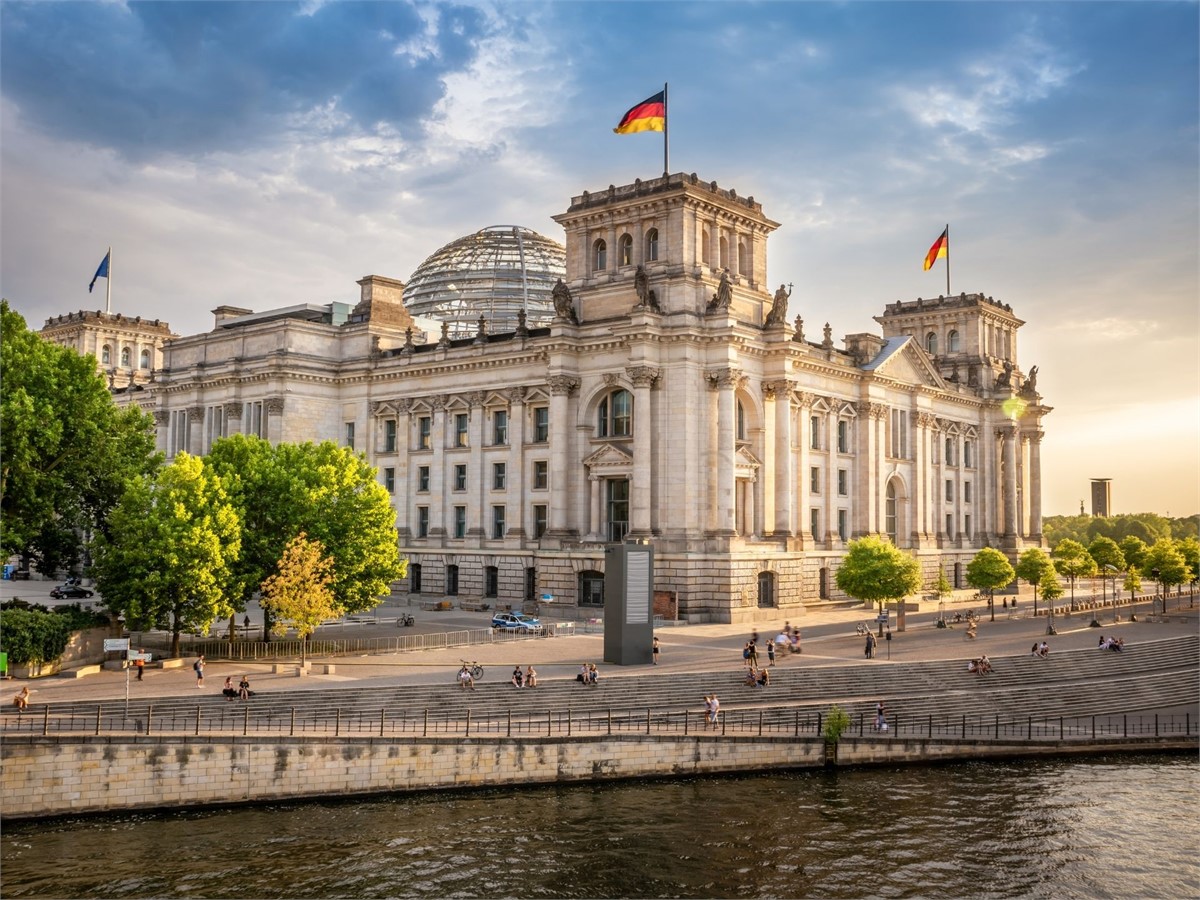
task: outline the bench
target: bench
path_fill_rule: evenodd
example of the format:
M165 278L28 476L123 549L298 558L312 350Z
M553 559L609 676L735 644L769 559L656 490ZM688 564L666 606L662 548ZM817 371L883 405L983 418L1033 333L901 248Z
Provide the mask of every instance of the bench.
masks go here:
M490 609L490 605L480 600L474 600L460 599L458 603L459 609L466 611L485 612Z
M420 609L428 611L448 610L452 609L452 601L444 600L422 600L420 603Z

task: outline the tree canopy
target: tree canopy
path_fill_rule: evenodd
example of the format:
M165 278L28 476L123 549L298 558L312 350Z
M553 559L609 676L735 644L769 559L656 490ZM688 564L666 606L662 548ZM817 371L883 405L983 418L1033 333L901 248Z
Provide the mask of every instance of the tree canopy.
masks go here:
M152 419L136 408L117 409L102 376L97 373L95 359L51 343L28 329L23 318L0 300L0 480L0 509L5 525L0 543L4 555L20 554L33 560L41 571L52 572L61 566L72 567L79 556L81 533L90 530L103 530L108 515L131 478L152 473L161 465L161 456L155 452Z
M1054 569L1053 562L1048 555L1041 547L1033 547L1024 551L1019 558L1014 571L1017 576L1033 586L1034 590L1034 610L1036 615L1039 589L1041 581L1046 571Z
M1055 548L1053 552L1054 564L1059 574L1068 578L1071 586L1072 609L1074 609L1074 593L1076 578L1094 575L1097 569L1095 560L1089 555L1086 548L1078 542L1070 539L1063 539Z
M1104 575L1108 569L1113 573L1125 571L1126 565L1125 557L1117 543L1109 537L1099 535L1087 546L1088 553L1096 563L1098 572Z
M916 559L880 537L867 536L850 542L846 554L836 575L837 587L851 597L869 602L882 604L890 600L897 600L921 590L920 565Z
M997 549L986 547L978 551L968 565L965 576L968 584L978 589L987 591L990 608L994 619L994 590L1010 583L1015 579L1016 573L1006 556Z
M1145 562L1146 572L1165 589L1191 581L1192 576L1184 556L1179 550L1175 542L1169 539L1160 539L1148 551Z
M215 620L233 614L230 564L238 559L241 529L237 513L228 500L220 479L206 468L202 460L182 452L154 477L142 477L131 482L110 517L109 532L96 540L96 581L108 607L124 615L128 628L167 627L172 633L172 652L178 656L180 635L184 630L204 633Z
M1050 546L1055 548L1062 539L1071 539L1086 545L1099 536L1109 537L1120 544L1125 537L1136 536L1148 545L1152 544L1161 537L1183 538L1200 534L1200 517L1194 515L1180 518L1170 518L1153 513L1133 513L1105 517L1084 515L1046 517L1043 522L1043 532Z
M330 588L333 577L333 560L325 555L321 542L308 540L302 532L288 543L278 565L278 571L262 583L262 607L270 611L276 623L275 632L282 634L290 623L295 628L302 642L302 663L306 656L307 639L324 620L335 617L341 612Z

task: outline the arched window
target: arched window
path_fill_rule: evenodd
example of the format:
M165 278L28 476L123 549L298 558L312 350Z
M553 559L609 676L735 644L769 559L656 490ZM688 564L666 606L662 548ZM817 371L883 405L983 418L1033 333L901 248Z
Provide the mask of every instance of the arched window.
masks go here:
M925 350L931 355L936 355L938 351L938 342L936 332L930 332L926 335L925 344Z
M711 244L711 240L709 232L706 228L702 230L701 251L701 261L705 264L710 264L711 260L710 248Z
M746 419L744 406L740 400L737 400L736 440L741 441L746 441Z
M750 251L744 241L739 240L738 245L738 272L742 275L749 276L751 271Z
M105 344L101 350L101 363L108 366L111 362L111 349L109 345Z
M130 367L131 361L131 355L130 350L127 346L121 349L120 362L120 366L126 368Z
M726 268L729 264L729 247L727 239L722 235L719 242L719 264L721 268Z
M775 574L769 571L764 571L759 573L758 578L758 600L757 605L761 608L768 608L776 606L775 595Z
M145 348L140 351L139 368L144 369L150 369L150 350Z
M951 330L947 336L947 352L951 353L960 352L960 343L959 332L956 330Z
M898 507L895 487L894 482L889 482L886 489L885 512L885 530L893 544L898 544L897 537L897 507Z
M619 266L629 266L633 264L632 249L632 237L625 233L619 240Z
M607 249L606 242L602 239L596 241L593 247L593 271L602 271L606 269L607 261Z
M627 390L619 389L612 392L602 399L598 407L597 424L597 437L629 437L632 433L632 417L633 397Z
M646 253L645 255L646 261L657 261L659 257L658 253L659 231L655 228L651 228L646 235Z

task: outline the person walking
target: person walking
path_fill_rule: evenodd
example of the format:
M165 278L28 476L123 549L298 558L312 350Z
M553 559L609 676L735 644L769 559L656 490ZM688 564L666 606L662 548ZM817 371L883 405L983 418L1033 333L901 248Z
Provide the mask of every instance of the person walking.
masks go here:
M756 638L750 641L748 646L749 654L748 660L749 666L752 670L756 670L758 667L758 651Z
M196 674L197 680L197 688L204 688L204 677L205 659L202 653L193 664L193 668Z
M717 695L713 694L711 697L711 701L709 707L709 722L715 726L718 724L720 704Z
M886 718L884 705L882 700L877 702L875 720L875 731L882 731L886 729Z
M774 641L768 641L767 646L767 651L769 666L774 666L776 659L776 649Z
M657 666L659 662L659 657L660 651L659 640L657 636L654 636L652 640L652 664Z
M876 645L876 638L873 632L868 631L866 638L865 651L865 658L869 659L873 659Z
M134 664L137 672L136 676L136 680L140 682L143 680L143 677L145 665L145 661L142 655L143 651L139 650L139 655Z

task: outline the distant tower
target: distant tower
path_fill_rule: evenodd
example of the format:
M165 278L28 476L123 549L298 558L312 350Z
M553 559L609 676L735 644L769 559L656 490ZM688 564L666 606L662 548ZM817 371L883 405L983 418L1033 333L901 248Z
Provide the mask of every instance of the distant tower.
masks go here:
M1111 515L1111 478L1092 478L1091 483L1091 493L1092 513L1093 517L1107 517Z

